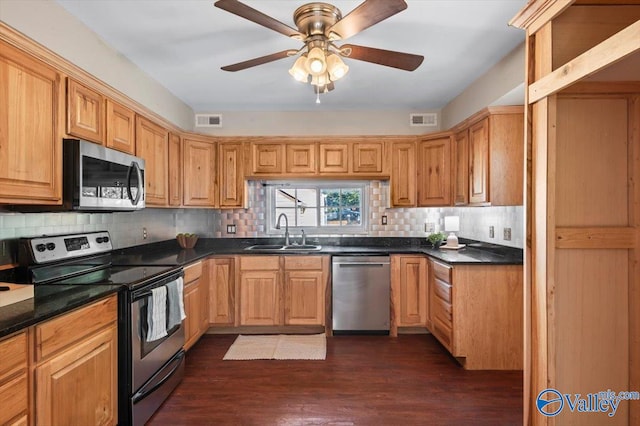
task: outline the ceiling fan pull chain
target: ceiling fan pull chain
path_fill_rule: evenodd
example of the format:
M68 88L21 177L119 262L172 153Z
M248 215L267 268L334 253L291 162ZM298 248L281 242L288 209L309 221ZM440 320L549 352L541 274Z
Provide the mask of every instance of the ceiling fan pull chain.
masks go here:
M315 103L318 104L320 104L321 103L320 98L320 90L317 90L316 95L317 95Z

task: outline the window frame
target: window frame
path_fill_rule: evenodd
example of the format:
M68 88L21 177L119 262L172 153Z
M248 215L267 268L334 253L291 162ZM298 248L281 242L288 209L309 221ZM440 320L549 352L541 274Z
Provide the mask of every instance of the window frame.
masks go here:
M266 199L266 209L265 218L266 222L265 231L268 235L282 235L284 229L275 229L276 217L275 194L278 189L317 189L317 206L313 207L317 210L318 218L320 218L322 213L322 206L320 206L319 198L322 190L331 189L356 188L361 190L360 207L360 213L361 223L357 225L323 226L322 225L310 226L294 226L289 222L289 229L290 235L293 231L300 232L305 229L305 234L310 235L345 234L367 234L368 230L369 204L369 197L370 185L368 181L308 181L301 180L297 181L272 181L264 182Z

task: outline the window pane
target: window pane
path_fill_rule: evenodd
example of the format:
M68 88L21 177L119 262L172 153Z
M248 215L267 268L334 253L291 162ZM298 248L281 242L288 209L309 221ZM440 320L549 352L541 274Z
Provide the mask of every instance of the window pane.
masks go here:
M295 190L291 189L276 189L276 194L275 198L276 204L276 208L283 207L291 208L295 207Z
M340 191L337 189L321 189L321 206L340 206Z
M323 220L321 225L326 226L340 226L339 208L331 207L322 209L322 216Z
M305 188L296 190L296 195L299 207L316 207L316 203L317 201L316 197L317 193L317 189L312 189Z
M361 225L361 215L360 208L343 208L340 210L341 214L341 225Z
M296 208L297 214L297 221L296 226L301 227L314 227L318 226L317 219L318 221L318 210L315 208Z
M360 189L356 189L352 188L346 189L346 188L341 190L341 199L340 205L345 206L360 206L361 194Z
M274 227L276 226L278 217L284 213L286 216L288 221L288 225L291 227L295 226L295 209L291 208L276 208L275 211L274 224L273 222ZM284 218L282 218L281 223L281 228L284 229L286 223Z

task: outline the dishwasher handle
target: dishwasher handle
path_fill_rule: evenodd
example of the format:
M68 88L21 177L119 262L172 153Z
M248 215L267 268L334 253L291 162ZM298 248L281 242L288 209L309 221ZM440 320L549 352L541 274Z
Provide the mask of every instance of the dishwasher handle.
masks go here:
M339 266L340 267L383 267L387 265L389 265L389 263L366 263L362 262L364 263L334 263L334 264Z

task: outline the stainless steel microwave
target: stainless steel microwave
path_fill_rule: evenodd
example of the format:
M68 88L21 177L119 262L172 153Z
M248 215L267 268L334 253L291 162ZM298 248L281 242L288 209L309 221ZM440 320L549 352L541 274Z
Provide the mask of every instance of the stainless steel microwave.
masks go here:
M129 211L143 209L145 205L144 173L145 163L143 159L90 142L74 139L63 139L63 198L64 208L70 210L95 211Z

